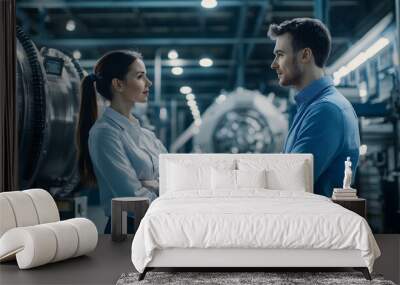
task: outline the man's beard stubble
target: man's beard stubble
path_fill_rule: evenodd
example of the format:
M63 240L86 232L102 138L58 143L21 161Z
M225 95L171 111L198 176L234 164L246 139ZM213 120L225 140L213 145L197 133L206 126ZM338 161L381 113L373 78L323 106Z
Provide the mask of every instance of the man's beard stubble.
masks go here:
M299 65L296 59L296 57L294 57L292 63L292 69L291 76L288 81L289 81L287 85L294 86L296 86L300 84L302 79L302 75L303 75Z

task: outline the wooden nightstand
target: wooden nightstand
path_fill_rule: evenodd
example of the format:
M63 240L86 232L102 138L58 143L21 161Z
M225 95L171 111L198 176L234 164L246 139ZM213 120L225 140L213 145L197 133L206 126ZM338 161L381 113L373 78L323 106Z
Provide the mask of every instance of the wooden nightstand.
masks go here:
M331 199L333 202L338 204L345 208L350 210L358 214L364 218L366 219L367 217L366 203L366 199L360 198L356 198L354 199L349 200L339 199Z
M127 216L128 212L134 214L135 232L138 228L140 223L146 212L148 208L150 203L149 198L145 197L122 197L118 198L113 198L112 201L111 233L113 241L124 241L127 237Z

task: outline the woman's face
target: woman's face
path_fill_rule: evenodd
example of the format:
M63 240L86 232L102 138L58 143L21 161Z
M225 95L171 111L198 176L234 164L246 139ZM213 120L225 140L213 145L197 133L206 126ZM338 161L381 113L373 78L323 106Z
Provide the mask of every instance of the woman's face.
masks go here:
M147 78L146 67L141 59L136 59L129 67L129 72L128 72L124 81L124 86L122 90L121 94L124 99L134 103L137 102L142 103L147 102L149 94L149 89L152 85L151 81Z

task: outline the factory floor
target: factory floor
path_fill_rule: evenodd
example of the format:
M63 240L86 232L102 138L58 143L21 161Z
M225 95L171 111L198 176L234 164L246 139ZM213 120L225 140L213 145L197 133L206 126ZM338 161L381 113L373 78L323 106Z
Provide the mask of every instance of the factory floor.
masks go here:
M88 255L28 270L19 270L15 261L2 264L0 264L0 285L19 284L115 284L122 273L135 271L130 258L130 251L132 236L123 242L111 242L111 235L100 235L98 245L95 251ZM374 268L374 273L383 274L385 278L399 284L400 280L400 234L392 235L377 234L375 237L383 255L376 262Z

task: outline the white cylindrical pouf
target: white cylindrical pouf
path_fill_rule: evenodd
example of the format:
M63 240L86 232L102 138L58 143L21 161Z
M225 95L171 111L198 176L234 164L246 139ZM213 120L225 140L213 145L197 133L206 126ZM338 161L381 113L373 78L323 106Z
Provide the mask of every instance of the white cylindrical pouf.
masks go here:
M79 239L78 248L74 256L75 257L85 254L95 249L97 244L98 238L98 234L97 229L93 222L87 219L83 218L75 218L64 221L69 223L74 226L78 234Z
M40 225L46 227L52 230L56 236L57 247L56 254L51 262L55 262L73 257L78 247L78 235L74 227L69 223L65 221L60 221L62 222L57 222Z
M16 254L17 262L20 269L26 269L39 266L51 262L55 256L57 247L56 237L53 231L46 227L39 225L34 226L15 228L6 232L1 239L0 248L0 253L7 253Z
M14 213L12 208L8 199L4 197L0 194L0 238L6 232L10 229L15 228L16 226L16 222Z
M4 192L0 194L9 201L14 213L17 227L22 227L36 225L39 223L38 216L37 212L32 200L29 195L20 191L13 191L9 192Z
M39 220L39 224L55 222L60 220L58 209L56 204L52 196L46 191L42 189L29 189L22 192L29 195L34 203Z

